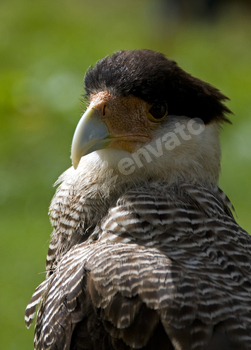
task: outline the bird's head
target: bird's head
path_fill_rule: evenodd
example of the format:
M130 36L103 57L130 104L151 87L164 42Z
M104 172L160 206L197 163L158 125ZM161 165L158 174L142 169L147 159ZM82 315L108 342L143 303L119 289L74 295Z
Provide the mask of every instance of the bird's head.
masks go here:
M124 176L146 176L150 178L159 177L173 181L177 179L204 182L214 186L217 184L220 168L220 158L221 154L218 134L221 123L228 121L225 114L231 112L223 103L227 98L220 91L209 84L193 77L184 71L173 61L167 59L163 54L148 50L134 50L132 51L120 51L97 62L96 66L90 68L85 76L85 84L86 96L89 101L88 107L79 122L73 138L71 155L74 168L77 168L81 158L93 152L97 153L111 164L115 171Z

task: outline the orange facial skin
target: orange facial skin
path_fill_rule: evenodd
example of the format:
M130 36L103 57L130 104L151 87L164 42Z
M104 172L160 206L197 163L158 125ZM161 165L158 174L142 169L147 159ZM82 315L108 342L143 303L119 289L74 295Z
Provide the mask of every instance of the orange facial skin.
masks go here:
M154 119L149 112L151 105L139 98L133 96L121 97L114 96L107 91L103 91L90 96L90 104L88 108L95 108L99 113L100 117L106 124L109 130L112 141L107 148L113 148L122 149L132 153L139 144L144 144L152 140L154 132L160 123L160 120L154 120Z

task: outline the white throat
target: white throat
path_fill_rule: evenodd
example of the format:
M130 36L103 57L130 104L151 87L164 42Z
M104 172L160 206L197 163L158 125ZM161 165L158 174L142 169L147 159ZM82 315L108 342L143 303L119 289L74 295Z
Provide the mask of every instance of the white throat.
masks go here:
M95 190L102 190L106 193L115 187L118 191L122 184L125 184L121 187L131 187L141 182L144 183L150 180L163 181L171 185L177 182L199 183L205 185L210 188L217 186L220 170L220 164L221 152L219 138L219 126L216 122L205 125L184 117L177 119L177 117L169 117L165 125L156 134L153 140L149 143L137 148L133 153L115 149L106 149L94 152L82 158L76 170L70 168L59 178L59 182L66 180L68 182L74 181L82 184L85 189L90 186L94 186Z

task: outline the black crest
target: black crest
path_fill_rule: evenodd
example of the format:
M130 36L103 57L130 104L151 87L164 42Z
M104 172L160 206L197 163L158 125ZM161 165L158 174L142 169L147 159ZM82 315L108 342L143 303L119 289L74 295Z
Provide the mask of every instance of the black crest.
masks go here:
M169 115L175 115L186 116L192 118L201 118L206 124L215 119L219 121L229 121L224 114L232 112L223 103L228 98L213 86L194 77L184 71L173 61L168 59L161 53L145 49L146 50L119 51L110 56L105 57L98 61L96 65L88 70L85 76L85 88L87 97L101 91L107 91L117 96L125 96L134 95L146 101L151 104L157 101L165 101L168 106Z

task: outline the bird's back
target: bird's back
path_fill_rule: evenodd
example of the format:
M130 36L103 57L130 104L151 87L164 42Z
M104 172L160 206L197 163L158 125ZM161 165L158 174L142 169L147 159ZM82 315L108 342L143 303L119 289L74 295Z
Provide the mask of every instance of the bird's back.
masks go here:
M72 247L60 260L56 269L36 291L26 311L26 319L29 324L38 302L42 297L42 302L37 317L35 343L37 349L91 349L95 350L122 349L229 350L245 350L251 348L251 237L237 225L230 212L228 198L217 188L209 190L204 186L183 183L169 187L162 183L156 182L132 189L124 193L97 224L87 240Z

